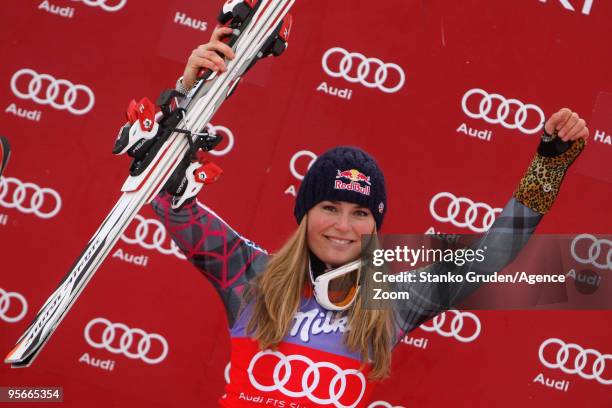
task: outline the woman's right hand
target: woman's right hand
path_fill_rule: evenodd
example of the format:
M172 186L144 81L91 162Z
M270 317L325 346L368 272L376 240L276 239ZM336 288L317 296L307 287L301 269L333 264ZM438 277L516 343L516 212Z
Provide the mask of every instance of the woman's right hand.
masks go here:
M221 41L222 38L232 33L232 28L219 26L213 31L210 42L201 45L192 51L185 68L182 81L183 85L186 89L190 89L196 80L201 69L210 69L216 72L226 72L227 68L223 58L218 53L231 60L235 57L233 50L228 45Z

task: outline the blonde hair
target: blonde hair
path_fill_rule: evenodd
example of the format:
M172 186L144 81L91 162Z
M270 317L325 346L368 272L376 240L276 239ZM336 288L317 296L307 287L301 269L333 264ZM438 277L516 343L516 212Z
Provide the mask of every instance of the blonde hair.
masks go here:
M261 349L276 349L288 332L295 315L298 310L304 285L311 282L307 280L308 260L307 227L307 213L297 229L279 251L271 257L264 272L257 277L246 291L245 296L246 303L254 302L253 313L246 329L247 333L257 340ZM367 376L372 380L382 380L390 375L391 357L391 350L395 334L391 310L368 310L362 307L360 290L348 314L347 330L343 338L344 343L351 352L359 352L362 362L362 368L372 359L372 369Z

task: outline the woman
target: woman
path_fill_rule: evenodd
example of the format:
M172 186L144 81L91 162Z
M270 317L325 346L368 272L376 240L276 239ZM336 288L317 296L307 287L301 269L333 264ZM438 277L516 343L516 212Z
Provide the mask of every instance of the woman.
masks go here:
M407 288L411 293L410 299L389 310L366 310L360 301L363 291L359 291L360 273L361 235L377 234L388 209L384 176L378 164L369 154L356 147L336 147L319 156L305 176L298 192L294 213L299 227L282 248L273 256L235 232L210 209L198 202L192 201L176 212L170 209L170 195L161 193L152 204L173 238L187 257L214 285L226 307L232 345L230 378L226 396L220 400L222 406L330 407L363 406L367 402L372 383L389 375L392 350L398 339L447 307L468 295L475 287L458 286L441 296L435 287L425 284L412 284ZM462 268L486 273L499 270L516 256L554 200L566 170L583 149L588 133L584 121L568 109L562 109L547 121L545 128L548 133L559 133L559 138L540 146L539 151L514 195L488 232L474 246L493 250L499 255L479 266L465 264ZM225 64L219 53L231 59L234 55L230 48L219 40L232 30L217 27L210 42L197 48L190 57L177 89L186 92L192 85L199 70L204 68L225 72ZM435 264L427 268L433 273L443 266Z

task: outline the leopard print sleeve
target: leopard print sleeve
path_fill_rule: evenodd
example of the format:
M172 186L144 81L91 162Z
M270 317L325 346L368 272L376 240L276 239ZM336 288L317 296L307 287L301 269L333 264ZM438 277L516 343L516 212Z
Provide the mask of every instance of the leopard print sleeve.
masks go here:
M519 185L513 196L520 202L538 213L545 214L552 206L558 194L561 183L569 167L580 154L585 146L585 139L580 139L573 142L569 142L569 148L561 145L568 144L556 139L557 144L566 150L561 153L547 149L547 144L552 140L546 140L544 137L533 160L519 184ZM547 137L556 138L556 135Z

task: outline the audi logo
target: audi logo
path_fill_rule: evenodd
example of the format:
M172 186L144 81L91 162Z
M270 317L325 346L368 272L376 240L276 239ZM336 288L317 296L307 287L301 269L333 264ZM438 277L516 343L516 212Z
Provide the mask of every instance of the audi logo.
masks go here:
M377 88L386 93L394 93L400 90L403 86L405 82L405 74L401 67L394 63L386 63L377 58L369 58L360 53L354 52L350 52L340 47L334 47L325 52L322 59L322 66L325 72L330 76L336 78L342 78L351 83L359 83L369 88ZM390 72L395 71L399 76L397 83L387 85ZM339 54L341 58L337 66L335 63L331 69L329 58L335 54ZM357 66L355 75L350 75L353 70L354 64ZM372 71L375 74L373 80L368 80L371 76Z
M503 96L498 94L490 94L483 89L475 88L466 92L463 97L461 103L464 113L468 116L475 119L483 119L487 122L493 124L500 124L508 129L519 129L522 133L529 134L533 134L540 131L545 121L545 115L542 109L536 105L532 104L524 104L520 101L516 99L507 99ZM468 107L468 100L474 95L480 95L481 98L476 112L472 112ZM528 114L530 110L535 112L537 119L537 126L530 128L524 127L528 119ZM513 118L509 121L505 120L510 117L511 106L516 106L517 110ZM494 100L501 102L496 110L492 110Z
M208 133L212 135L216 135L220 133L225 136L228 142L227 146L221 150L214 150L208 151L211 155L218 156L222 156L228 154L233 148L235 139L233 134L230 129L224 126L208 124L206 125Z
M444 337L452 337L461 342L466 343L474 341L479 335L481 331L481 322L475 314L470 312L462 312L454 309L450 309L447 311L434 317L431 321L431 326L427 326L423 324L418 327L428 332L435 332ZM464 324L464 319L471 319L475 325L475 331L471 335L465 336L461 334ZM443 328L446 318L446 314L449 312L455 313L450 323L450 330L446 330Z
M317 155L310 151L306 150L302 150L294 154L290 160L289 167L291 174L297 179L302 181L306 172L312 165L316 159ZM297 160L304 156L309 157L310 159L309 163L304 172L299 172L296 168Z
M306 356L298 355L285 355L278 351L264 350L258 352L252 359L248 368L248 374L252 385L260 391L270 392L278 390L288 397L295 398L307 397L312 402L323 405L332 404L336 407L341 408L348 407L339 402L346 389L347 380L353 376L361 382L361 391L358 397L349 407L356 407L365 393L366 385L366 380L362 372L355 369L342 369L333 363L329 362L315 362ZM255 378L255 366L258 360L265 356L272 356L278 359L272 376L274 383L270 385L262 384ZM328 398L322 398L314 395L313 391L318 387L322 369L329 369L335 373L328 386ZM306 364L307 368L302 372L300 381L293 382L301 384L301 390L295 391L287 389L285 385L290 381L292 374L292 365L293 361ZM282 371L282 377L279 376Z
M146 219L142 216L137 214L131 224L138 223L133 233L133 237L127 236L127 232L122 233L120 239L129 244L136 244L146 249L150 250L154 249L165 255L173 254L180 259L186 259L185 255L181 253L174 241L168 238L166 229L161 222L155 219ZM164 245L168 240L170 244Z
M442 222L448 222L457 227L468 227L472 232L480 233L489 229L495 220L496 214L501 213L503 208L493 208L485 203L476 203L470 199L465 197L457 197L449 192L440 192L433 197L430 202L429 209L432 216L435 220ZM446 198L450 200L446 212L440 215L436 209L436 204L439 200ZM462 203L468 206L461 218L460 216ZM484 214L482 215L481 222L475 223L479 217L479 210L483 210Z
M28 309L28 305L26 300L24 296L19 293L15 292L8 292L1 288L0 289L0 319L8 323L14 323L20 321L26 314ZM20 311L17 315L12 316L8 313L14 304L16 304L12 302L18 302Z
M558 338L549 338L542 343L539 349L538 354L541 363L545 366L552 369L559 369L568 374L576 374L585 379L595 379L600 383L604 385L608 385L612 384L612 378L606 379L602 378L601 374L604 373L606 366L606 360L612 360L612 354L602 354L598 351L594 349L585 349L578 344L570 343L566 343L562 340ZM555 344L560 346L555 355L554 361L550 362L545 358L544 353L546 348ZM589 354L596 358L589 370L584 370L587 365L587 361ZM571 349L578 351L572 363L568 364Z
M105 0L71 0L75 2L80 1L89 6L98 6L104 10L108 12L114 12L119 10L124 7L128 0L109 0L111 1ZM107 3L111 3L110 5Z
M50 105L54 108L60 110L67 110L73 114L78 115L82 115L88 113L92 108L95 101L95 97L93 91L87 86L80 84L75 84L65 79L57 79L48 74L40 74L33 70L28 68L23 68L18 71L12 76L10 84L12 92L18 97L25 100L31 99L42 105ZM18 82L21 77L29 78L29 82L25 91L20 91ZM75 108L77 100L86 101L86 105L81 108ZM45 92L41 92L43 88L43 83L47 83ZM59 96L63 89L63 97Z
M405 408L402 406L396 406L392 405L388 402L380 400L379 401L375 401L369 404L367 408Z
M84 330L85 339L90 346L100 349L104 349L115 354L122 354L131 359L141 359L148 364L157 364L164 360L168 353L168 343L164 337L156 333L150 334L141 329L135 328L130 328L126 325L122 323L112 323L107 319L100 317L91 320L86 326ZM152 342L156 340L162 346L161 355L152 358L149 354ZM94 341L91 334L92 328L97 325L103 325L103 330L101 336L99 337L100 341ZM135 341L135 336L140 338L137 340L136 352L131 351L133 345ZM114 346L116 337L120 334L118 347Z
M62 201L58 192L50 188L42 188L34 183L24 182L12 177L0 177L0 205L6 208L14 208L23 213L29 214L33 214L40 218L46 219L51 218L57 215L61 208ZM8 190L11 190L11 186L15 187L10 195Z
M575 237L571 244L571 254L576 261L583 264L589 264L601 269L608 269L612 270L612 241L607 239L598 239L591 234L585 233L586 234L581 234ZM591 242L585 257L578 254L579 251L576 248L580 241L585 240ZM597 262L602 252L605 254L605 249L607 246L607 254L603 263Z

